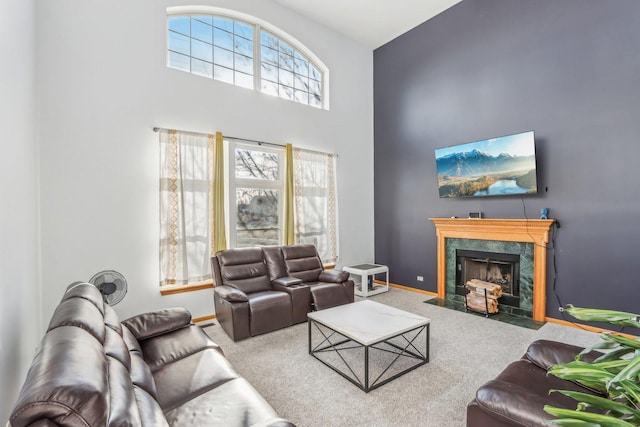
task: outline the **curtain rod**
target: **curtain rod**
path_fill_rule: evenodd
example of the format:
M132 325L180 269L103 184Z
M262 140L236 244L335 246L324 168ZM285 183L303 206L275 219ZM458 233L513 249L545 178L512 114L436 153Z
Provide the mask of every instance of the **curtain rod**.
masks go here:
M268 142L237 137L225 135L223 133L223 138L227 139L231 139L241 141L251 142L255 143L259 145L267 145L285 148L285 144L281 144ZM338 154L332 153L328 153L320 151L302 148L300 149L305 151L322 154L331 154L336 157L339 157ZM167 129L157 127L153 127L153 131L157 133L161 130L169 130ZM189 131L181 130L176 130L177 131L187 133L200 133L198 132Z

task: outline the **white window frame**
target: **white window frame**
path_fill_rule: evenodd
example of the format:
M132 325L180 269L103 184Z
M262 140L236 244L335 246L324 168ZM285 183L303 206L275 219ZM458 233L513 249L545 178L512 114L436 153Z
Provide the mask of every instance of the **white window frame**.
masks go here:
M253 58L254 74L254 89L262 93L261 86L261 75L260 34L263 29L289 44L305 56L314 67L316 67L321 74L321 90L322 100L320 109L329 110L329 92L330 77L328 68L314 53L298 40L275 26L263 20L248 14L228 9L210 6L174 6L166 8L167 18L165 33L168 39L168 19L177 16L202 15L211 15L241 21L246 24L254 26L254 38L253 42L254 54ZM168 49L165 49L166 58L165 63L168 64ZM300 103L292 99L293 102ZM319 108L310 105L313 108Z
M284 202L285 182L284 177L285 171L284 167L285 157L284 148L268 146L229 139L225 140L227 148L225 169L227 172L225 190L227 195L225 208L228 240L228 248L237 248L237 230L236 226L237 220L237 207L236 188L242 188L271 189L279 191L278 204L278 245L282 245L282 232L284 225ZM272 153L277 154L279 169L278 180L266 180L247 178L237 178L235 167L235 151L237 148Z

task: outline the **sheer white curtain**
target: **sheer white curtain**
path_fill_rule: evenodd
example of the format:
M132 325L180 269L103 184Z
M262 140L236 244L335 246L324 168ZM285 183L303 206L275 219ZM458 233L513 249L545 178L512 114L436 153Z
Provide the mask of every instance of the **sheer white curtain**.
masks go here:
M315 245L321 258L324 263L334 263L338 258L337 192L336 183L336 155L316 152L293 147L294 183L294 217L295 239L296 243L310 243Z
M210 135L170 130L159 130L160 146L160 285L181 285L206 281L211 279L210 264L211 249L213 245L212 206L213 200L212 191L214 156L214 136Z

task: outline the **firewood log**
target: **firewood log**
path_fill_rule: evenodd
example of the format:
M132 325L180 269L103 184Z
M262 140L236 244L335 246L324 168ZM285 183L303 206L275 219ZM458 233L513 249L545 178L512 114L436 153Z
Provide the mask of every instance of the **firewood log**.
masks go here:
M466 296L467 307L475 311L482 312L482 313L487 312L491 314L498 312L498 304L496 299L487 298L485 302L485 297L475 294L471 293Z
M472 279L466 282L466 288L475 293L480 295L484 295L484 290L486 289L488 297L498 298L502 296L502 287L498 284L487 282L476 279Z

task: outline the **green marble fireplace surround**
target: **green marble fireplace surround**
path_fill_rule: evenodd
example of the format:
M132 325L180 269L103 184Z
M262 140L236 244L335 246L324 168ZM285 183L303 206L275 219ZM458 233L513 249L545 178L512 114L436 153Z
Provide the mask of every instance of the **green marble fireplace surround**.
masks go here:
M546 322L546 295L547 255L549 240L549 232L555 220L481 218L483 219L453 218L429 218L435 225L437 241L437 300L455 302L455 249L516 254L520 255L520 292L523 297L518 310L511 309L511 313L540 322Z
M454 238L446 238L446 298L458 302L464 302L464 296L455 294L456 280L456 250L461 249L467 250L520 255L519 295L520 307L516 307L500 304L499 311L532 319L533 313L533 279L534 267L533 263L534 251L534 243L491 240L485 240Z

